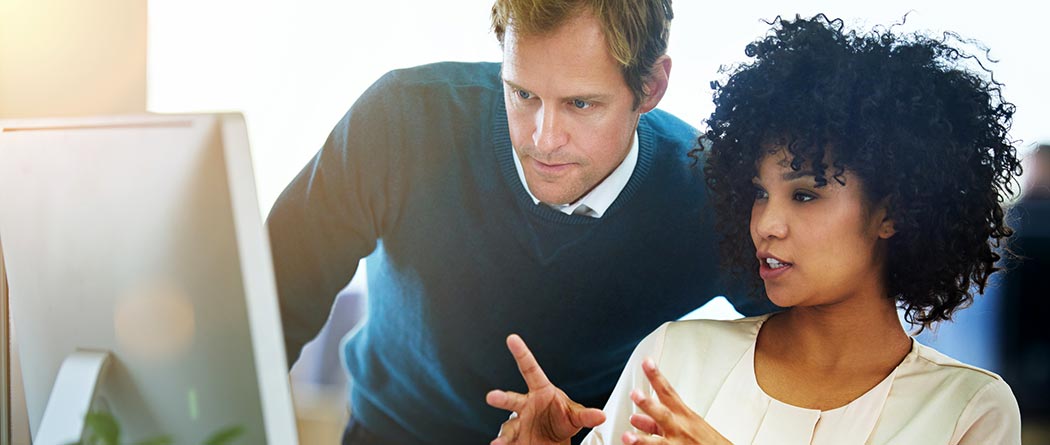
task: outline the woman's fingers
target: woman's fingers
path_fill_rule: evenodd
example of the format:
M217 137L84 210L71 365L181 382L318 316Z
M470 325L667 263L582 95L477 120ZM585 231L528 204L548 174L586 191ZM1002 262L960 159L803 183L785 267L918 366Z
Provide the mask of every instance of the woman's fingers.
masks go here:
M490 445L509 445L514 443L518 436L519 419L515 417L503 423L497 438L490 442Z
M678 394L657 367L654 361L650 358L646 358L642 363L642 367L645 374L651 385L662 403L675 410L683 408L687 409L685 404L681 400Z
M545 388L551 384L544 372L523 340L516 334L512 334L506 339L507 346L514 358L518 366L520 372L529 390L532 391Z
M640 390L636 389L631 392L631 400L663 430L667 430L670 423L673 417L673 413L655 397L646 397Z
M682 401L672 386L657 368L652 359L644 359L642 366L656 396L647 396L641 391L637 389L631 392L631 400L644 412L630 416L630 423L644 433L626 432L620 437L624 444L629 445L707 444L730 444L727 440Z
M637 413L630 416L630 421L631 425L640 430L648 434L660 434L660 430L658 424L648 414Z
M626 445L666 445L669 443L664 437L653 435L641 435L628 431L621 436L621 441Z
M526 395L510 391L493 390L486 394L486 403L493 407L514 412L519 412L524 408L528 400Z
M587 408L582 405L574 404L575 406L571 407L568 414L570 422L574 428L593 428L605 422L605 415L602 410L594 408Z

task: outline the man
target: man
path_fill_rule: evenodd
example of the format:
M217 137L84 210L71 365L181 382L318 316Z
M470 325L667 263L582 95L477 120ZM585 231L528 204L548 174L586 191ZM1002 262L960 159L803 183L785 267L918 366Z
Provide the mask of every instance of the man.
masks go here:
M488 388L525 389L502 340L513 331L527 339L548 373L572 399L588 406L602 406L636 342L665 320L677 318L722 292L715 275L717 264L702 178L686 154L695 146L696 131L669 114L653 110L665 92L672 62L665 54L671 10L669 0L496 0L492 24L503 49L503 64L443 63L390 72L365 92L335 128L325 145L280 197L268 218L290 363L323 323L334 294L349 281L360 258L368 256L369 320L343 347L351 382L352 419L344 443L484 444L494 437L507 414L484 403ZM750 314L762 309L738 302L737 309Z

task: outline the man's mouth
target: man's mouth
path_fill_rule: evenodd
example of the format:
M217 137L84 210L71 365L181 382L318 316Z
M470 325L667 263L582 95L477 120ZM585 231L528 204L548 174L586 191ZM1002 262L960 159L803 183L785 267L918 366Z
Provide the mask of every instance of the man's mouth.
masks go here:
M560 174L574 165L574 163L559 163L553 162L549 163L540 161L534 158L530 158L536 171L542 174Z

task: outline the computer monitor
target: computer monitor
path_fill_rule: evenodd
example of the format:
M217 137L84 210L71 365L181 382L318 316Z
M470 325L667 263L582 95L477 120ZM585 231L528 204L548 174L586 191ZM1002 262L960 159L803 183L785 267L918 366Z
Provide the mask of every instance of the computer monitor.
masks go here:
M233 444L296 444L297 440L269 246L258 207L244 119L238 114L162 115L0 121L0 228L13 323L19 345L30 428L36 445L63 445L80 440L87 410L110 412L120 425L123 443L167 435L178 444L199 444L215 432L238 427L244 432Z
M6 274L3 257L2 239L0 239L0 444L11 444L11 422L10 401L12 397L10 389L10 362L8 320L8 312Z

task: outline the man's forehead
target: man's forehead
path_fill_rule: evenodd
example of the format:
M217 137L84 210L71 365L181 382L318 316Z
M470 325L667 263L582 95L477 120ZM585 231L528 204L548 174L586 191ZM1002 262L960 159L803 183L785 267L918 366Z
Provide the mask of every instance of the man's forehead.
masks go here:
M560 60L564 63L598 64L615 66L618 70L619 64L614 57L601 24L597 19L590 15L584 15L565 22L554 28L540 32L519 33L514 26L509 27L504 37L502 48L504 63L516 59L528 59L527 62L533 62L533 59L542 59Z
M505 85L545 96L575 97L588 96L606 96L629 92L621 71L614 65L588 63L584 61L553 57L547 57L542 54L535 57L531 54L518 54L506 51L500 75Z

